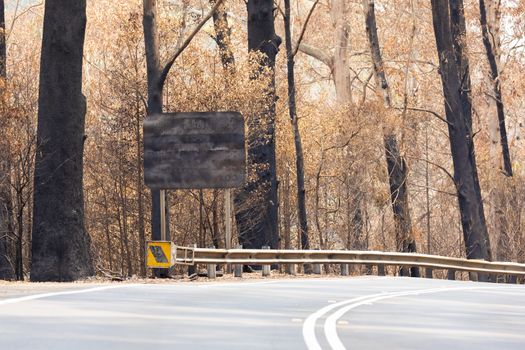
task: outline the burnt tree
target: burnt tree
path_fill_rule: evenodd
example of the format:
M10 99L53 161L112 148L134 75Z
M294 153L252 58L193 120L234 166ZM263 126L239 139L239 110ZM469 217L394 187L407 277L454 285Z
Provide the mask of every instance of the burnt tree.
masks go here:
M147 85L148 89L147 110L147 116L162 113L163 109L162 98L163 88L164 84L160 85L159 81L162 70L160 59L157 18L157 11L156 0L143 0L143 26L145 45L147 72ZM166 214L165 237L161 237L161 196L165 202L166 196L164 191L155 189L151 191L151 231L153 240L170 240L169 227L169 216ZM155 270L158 276L165 275L159 270Z
M297 202L297 215L298 215L301 249L310 249L308 234L308 227L306 207L306 195L304 173L304 158L301 137L299 129L296 102L295 76L294 71L295 67L294 54L292 47L291 27L290 23L291 17L290 4L290 0L285 0L285 14L284 18L285 32L285 43L287 59L288 100L289 113L293 130L296 159Z
M260 248L264 246L270 246L275 249L279 245L278 222L278 203L275 146L275 77L273 71L275 64L275 60L281 40L275 33L273 0L248 0L247 4L248 18L248 50L262 53L262 57L251 75L255 80L265 68L269 68L271 76L265 94L262 98L265 99L264 108L253 115L248 116L248 133L247 137L248 149L248 165L250 174L246 185L235 194L235 214L240 243L246 248Z
M399 144L394 130L389 126L383 126L383 140L387 165L390 189L390 196L395 224L396 240L397 249L401 252L416 252L416 242L414 236L410 214L407 182L408 172L408 168L405 160L402 156L399 148ZM363 0L363 6L365 15L366 31L373 65L373 69L377 85L382 95L385 108L391 112L393 112L390 89L387 79L379 43L375 13L375 0ZM419 269L413 266L410 270L410 276L419 277ZM402 274L407 276L409 271L406 269L402 269Z
M84 225L83 170L84 129L86 108L86 101L82 91L82 73L83 51L86 21L86 0L47 0L45 4L45 9L40 72L38 125L37 134L37 147L34 180L34 207L33 212L31 281L69 281L89 276L94 273L90 248L90 239Z
M9 237L12 231L12 221L13 217L12 202L10 179L10 168L8 139L1 142L1 151L4 158L0 163L0 279L14 279L13 268L10 262L10 246ZM5 13L4 0L0 0L0 79L3 80L0 84L0 97L2 101L5 90L5 80L7 79L6 60L7 62L6 47L5 22Z
M500 53L501 45L499 36L501 15L500 10L500 0L479 0L480 14L480 21L482 32L482 36L490 71L489 76L492 91L488 94L490 98L494 100L496 106L497 116L497 128L499 132L502 158L503 158L503 171L506 176L512 176L513 174L506 129L504 105L501 88L501 81L499 65L500 65Z
M470 92L470 79L466 47L466 36L462 0L431 0L432 12L435 35L445 106L446 118L448 125L449 137L454 169L454 179L456 187L467 258L491 260L491 254L478 176L473 139Z
M225 4L223 3L218 6L216 10L213 14L213 19L215 34L215 40L217 44L222 65L226 73L235 71L235 58L231 48L231 31L228 22L228 18ZM214 5L216 4L216 0L210 0L210 4Z
M295 56L298 51L292 49L291 17L290 0L285 0L284 27L285 25L285 42L287 62L288 101L289 114L294 137L295 152L296 156L297 212L299 226L300 248L306 250L310 249L310 245L308 231L308 226L306 206L306 198L304 160L304 156L300 131L299 129L296 102L295 71ZM301 33L300 40L305 30L309 20L318 2L317 0L312 6ZM305 273L311 273L311 265L304 265Z
M172 67L176 60L188 46L192 40L204 25L214 14L225 0L218 0L214 2L214 6L180 45L172 56L163 64L160 58L158 29L157 18L157 0L143 0L143 27L146 57L148 94L147 105L147 116L163 113L163 108L162 97L166 79ZM161 237L161 199L166 201L167 199L165 191L151 190L152 204L152 218L151 222L152 232L152 238L155 240L165 239L170 240L168 211L168 205L165 206L166 223L165 224L165 237Z
M507 135L504 105L502 93L502 83L500 73L501 51L500 29L501 15L501 0L480 0L479 4L482 35L489 70L485 77L487 84L488 129L490 138L490 145L489 149L492 168L497 171L495 175L497 179L501 177L500 173L508 177L513 177L513 172ZM510 205L506 192L502 187L504 181L491 181L490 197L491 207L490 213L492 219L496 241L496 247L495 258L500 261L507 260L512 260L509 226L507 215Z

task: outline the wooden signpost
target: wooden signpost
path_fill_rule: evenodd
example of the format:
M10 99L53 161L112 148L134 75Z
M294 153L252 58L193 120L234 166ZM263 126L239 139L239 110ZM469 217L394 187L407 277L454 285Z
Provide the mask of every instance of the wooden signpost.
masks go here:
M191 112L187 113L166 113L149 116L144 122L144 177L146 185L152 189L161 190L160 203L161 232L153 232L153 239L166 241L166 210L165 189L189 189L222 188L226 189L225 197L226 235L226 248L230 248L231 238L231 228L230 189L242 186L245 180L246 166L244 120L241 114L237 112Z

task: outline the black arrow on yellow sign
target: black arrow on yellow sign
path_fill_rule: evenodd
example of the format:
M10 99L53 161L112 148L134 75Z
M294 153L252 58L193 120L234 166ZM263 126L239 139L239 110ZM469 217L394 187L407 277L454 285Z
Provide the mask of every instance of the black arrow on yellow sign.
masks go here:
M151 246L150 244L149 248L157 263L168 263L168 259L167 257L160 246Z

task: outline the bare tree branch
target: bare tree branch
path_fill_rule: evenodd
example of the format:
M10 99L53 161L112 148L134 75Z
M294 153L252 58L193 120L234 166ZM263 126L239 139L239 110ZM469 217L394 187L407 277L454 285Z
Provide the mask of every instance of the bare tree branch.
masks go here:
M294 58L298 51L304 36L307 27L313 13L316 7L320 0L316 0L310 9L310 10L307 16L304 24L302 28L298 40L297 38L297 43L292 51L292 58L293 56Z
M201 21L182 44L175 53L168 61L164 67L160 75L157 83L159 88L162 88L164 84L168 74L175 61L186 48L190 43L196 35L213 15L217 9L225 0L218 0L215 4L205 17Z
M300 43L298 46L296 41L294 41L294 45L298 47L298 50L322 62L326 65L331 69L333 68L333 57L325 51L321 49L315 47L304 43Z
M444 167L436 163L429 161L429 160L417 157L405 156L407 157L416 160L425 162L440 169L441 170L451 179L456 189L457 191L458 189L458 187L453 175Z
M406 110L422 112L429 113L437 118L443 122L446 123L452 127L454 127L454 125L448 121L436 112L431 110L421 108L411 107L405 107L407 108L401 107L393 107L397 110Z

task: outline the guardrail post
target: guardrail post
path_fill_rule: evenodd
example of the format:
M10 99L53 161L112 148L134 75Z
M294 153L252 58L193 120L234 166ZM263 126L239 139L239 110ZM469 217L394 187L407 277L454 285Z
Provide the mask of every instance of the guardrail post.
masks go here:
M341 276L349 276L349 268L348 264L342 264L340 265L341 269Z
M207 264L207 272L208 278L213 279L217 278L216 277L216 264Z
M235 264L234 267L234 277L237 277L242 278L242 274L243 266L242 264ZM238 245L237 248L238 249L242 249L242 245Z
M449 269L448 271L447 278L448 276L448 280L455 280L455 273L456 271L452 269Z
M385 265L381 264L379 264L378 266L377 264L378 276L385 276Z
M208 278L213 279L217 278L216 277L216 264L207 264L207 274ZM209 247L212 249L215 249L215 247L213 246Z
M292 275L296 275L296 265L294 264L287 264L286 266L285 264L285 269L286 273Z
M189 265L188 268L188 276L192 279L197 277L198 268L196 264L192 265ZM193 248L197 248L197 244L193 244Z
M270 276L270 265L263 265L262 268L262 275L263 277ZM263 246L262 249L265 250L269 250L270 248L270 246Z
M320 275L321 273L321 264L313 264L313 274L315 274Z
M432 279L433 277L433 271L432 269L427 267L426 269L425 267L425 278Z

